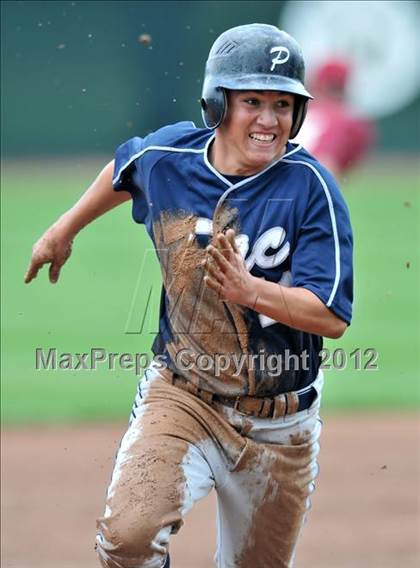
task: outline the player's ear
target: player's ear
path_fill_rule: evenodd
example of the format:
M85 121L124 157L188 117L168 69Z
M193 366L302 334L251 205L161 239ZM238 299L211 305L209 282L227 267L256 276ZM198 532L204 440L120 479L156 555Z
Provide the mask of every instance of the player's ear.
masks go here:
M308 99L295 95L294 98L293 117L293 121L291 130L289 138L292 139L296 137L305 119L307 112L308 103Z

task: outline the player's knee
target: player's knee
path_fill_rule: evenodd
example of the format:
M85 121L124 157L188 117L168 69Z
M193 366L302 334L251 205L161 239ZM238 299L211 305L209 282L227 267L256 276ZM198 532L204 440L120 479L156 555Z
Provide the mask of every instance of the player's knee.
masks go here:
M117 519L110 517L100 519L97 524L96 550L102 565L106 568L142 568L146 566L152 568L162 568L165 562L171 528L170 526L164 527L146 520L144 523L127 519Z

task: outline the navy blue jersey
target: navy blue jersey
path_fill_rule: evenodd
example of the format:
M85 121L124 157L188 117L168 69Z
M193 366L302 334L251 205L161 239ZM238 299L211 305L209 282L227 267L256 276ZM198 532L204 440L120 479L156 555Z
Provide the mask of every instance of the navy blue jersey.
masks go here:
M233 228L236 232L236 242L252 275L286 286L304 287L312 292L341 319L350 324L352 307L352 236L348 210L334 179L320 163L300 146L288 143L284 156L257 174L244 178L222 176L209 162L208 153L214 137L214 131L196 128L191 122L181 122L161 129L143 138L132 138L116 149L114 190L128 190L132 196L132 211L134 220L145 225L156 249L162 270L163 290L159 329L153 348L155 353L165 356L169 366L202 388L226 396L244 395L269 396L305 387L317 377L322 337L291 328L249 309L220 300L215 292L204 284L202 261L206 257L205 248L217 232Z

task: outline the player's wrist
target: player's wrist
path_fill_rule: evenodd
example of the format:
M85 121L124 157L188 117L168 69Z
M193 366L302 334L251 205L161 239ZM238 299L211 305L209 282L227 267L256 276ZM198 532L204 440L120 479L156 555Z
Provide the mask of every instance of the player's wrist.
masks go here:
M258 283L258 279L250 274L249 273L243 296L243 300L241 303L243 306L253 310L257 310L256 309L258 294L257 287Z
M59 218L52 226L50 230L54 233L55 238L60 240L67 241L72 241L81 229L75 221L66 213Z

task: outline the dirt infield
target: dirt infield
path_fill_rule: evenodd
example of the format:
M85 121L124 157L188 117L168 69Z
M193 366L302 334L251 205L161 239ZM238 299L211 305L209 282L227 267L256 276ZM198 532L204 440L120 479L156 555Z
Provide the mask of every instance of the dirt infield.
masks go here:
M342 418L330 417L325 419L320 460L321 471L307 526L299 547L296 568L413 568L420 565L419 534L419 420L414 416L383 416L369 417L355 415ZM7 429L3 432L2 455L2 548L1 567L8 568L93 568L98 566L93 548L95 518L102 513L104 494L111 470L115 451L126 426L122 424L55 428ZM210 568L215 566L212 560L215 547L214 497L208 497L189 514L181 532L171 540L172 568Z

